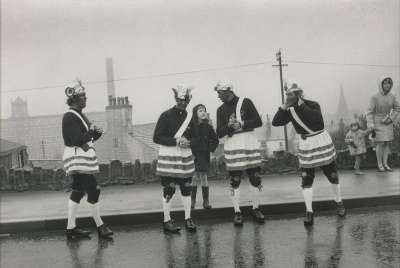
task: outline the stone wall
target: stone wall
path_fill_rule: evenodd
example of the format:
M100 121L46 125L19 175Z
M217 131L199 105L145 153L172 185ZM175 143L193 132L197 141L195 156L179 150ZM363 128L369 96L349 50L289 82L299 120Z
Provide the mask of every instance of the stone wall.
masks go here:
M0 167L0 190L20 191L33 190L67 190L70 186L71 178L67 177L63 169L43 169L39 167L29 168L21 168L8 170L4 167ZM138 160L133 163L123 163L118 160L114 160L109 163L100 165L100 173L96 175L98 182L101 186L118 185L123 185L139 183L152 183L160 180L156 175L156 159L151 163L142 163ZM294 173L298 171L298 161L296 156L283 153L276 153L273 158L264 159L261 173L265 175L273 174ZM223 158L212 159L208 173L210 180L222 179L226 178L227 174ZM337 164L339 169L352 169L354 164L354 160L349 154L348 150L338 151ZM369 148L364 161L362 167L366 169L376 169L376 160L375 153L372 148ZM389 162L392 167L400 167L400 157L399 153L393 153L390 157Z

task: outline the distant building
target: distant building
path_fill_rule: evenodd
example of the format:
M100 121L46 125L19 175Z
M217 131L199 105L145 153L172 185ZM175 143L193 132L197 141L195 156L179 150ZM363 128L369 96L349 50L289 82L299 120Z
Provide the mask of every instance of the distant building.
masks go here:
M28 117L28 112L27 101L22 100L20 97L18 97L12 102L11 109L11 117L14 118L24 118Z
M27 147L24 145L3 139L0 139L0 166L2 166L6 168L6 169L17 168L21 168L28 164L28 160Z
M277 154L276 153L285 151L284 127L273 127L269 117L267 114L267 119L265 124L266 138L266 154L269 158ZM292 124L288 124L287 126L288 144L288 148L289 152L295 154L297 149L296 148L296 142L297 136Z
M150 162L157 158L159 145L155 144L153 141L153 135L156 123L147 123L149 124L134 125L131 133L130 134L131 138L130 140L129 153L132 159L139 159L143 162Z
M155 123L136 125L132 125L132 107L127 97L118 97L116 98L110 98L109 103L104 112L95 112L87 113L88 118L105 131L104 135L95 143L95 146L98 156L100 162L105 163L117 159L123 162L133 162L137 159L143 162L147 162L151 161L157 157L158 146L152 142L153 131L155 127ZM64 147L61 128L62 120L62 113L56 115L16 117L12 115L11 118L0 120L1 130L1 137L10 140L14 142L26 144L27 150L32 160L56 160L62 158Z
M137 158L142 162L149 162L156 158L158 147L152 140L155 123L137 125L133 125L132 114L132 105L127 97L115 97L115 90L112 63L112 59L106 59L108 105L103 112L92 112L86 113L87 117L97 125L103 129L106 133L95 144L96 151L100 162L105 163L117 159L123 162L134 162ZM7 119L1 119L0 124L0 133L1 137L13 142L26 145L27 152L32 160L58 160L62 159L64 147L61 127L63 114L40 116L29 116L28 111L28 103L19 97L12 101L11 110L11 116Z

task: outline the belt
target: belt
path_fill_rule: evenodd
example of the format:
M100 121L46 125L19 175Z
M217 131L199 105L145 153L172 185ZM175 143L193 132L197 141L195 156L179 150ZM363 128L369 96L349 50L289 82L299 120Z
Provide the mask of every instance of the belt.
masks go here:
M303 140L306 140L307 138L321 134L321 133L325 131L323 130L310 134L302 134L300 135Z

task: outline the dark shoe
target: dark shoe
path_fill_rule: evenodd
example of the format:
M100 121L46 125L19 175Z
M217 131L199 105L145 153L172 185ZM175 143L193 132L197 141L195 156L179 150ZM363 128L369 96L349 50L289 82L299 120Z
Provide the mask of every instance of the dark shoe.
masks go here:
M68 238L74 238L89 237L90 233L90 231L85 230L74 227L76 228L66 230L66 234Z
M112 235L113 235L113 231L107 226L104 224L103 224L97 228L98 232L98 236L101 237L106 238L104 237L108 237Z
M314 222L313 219L314 217L313 212L308 212L307 210L304 220L304 226L312 226Z
M196 226L192 219L190 218L189 218L185 220L185 226L187 230L191 232L195 232L196 230Z
M234 221L234 225L237 226L242 226L243 224L243 218L241 212L235 212Z
M337 212L338 216L343 217L346 215L346 210L343 204L343 202L338 202L337 205Z
M176 226L173 220L171 219L170 221L166 222L163 223L164 232L171 233L178 233L180 231L180 227Z
M212 208L210 204L209 203L209 187L202 187L203 203L204 210L205 209L210 209Z
M255 208L254 210L253 208L253 218L256 222L260 223L264 223L265 222L265 218L263 214L260 210L259 208Z
M197 190L197 186L193 186L191 190L191 209L193 210L195 207L196 200Z

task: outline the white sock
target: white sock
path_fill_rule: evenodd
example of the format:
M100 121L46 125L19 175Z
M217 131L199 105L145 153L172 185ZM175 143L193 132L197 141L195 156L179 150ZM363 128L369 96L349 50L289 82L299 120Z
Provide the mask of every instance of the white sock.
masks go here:
M254 187L253 185L250 185L250 190L252 197L251 195L253 209L257 208L259 207L260 199L260 193L261 193L258 187Z
M79 203L77 203L69 199L68 204L68 216L67 229L74 229L76 226L76 214Z
M164 218L164 222L167 222L171 220L170 214L171 206L172 199L168 201L167 203L165 198L163 198L163 208Z
M376 153L378 168L382 168L383 166L383 150L382 145L378 144L376 147Z
M92 216L95 222L97 227L98 227L104 224L100 216L99 202L98 204L98 202L94 204L89 203L89 206L91 210Z
M384 145L383 152L383 165L384 167L388 167L388 158L390 154L390 148L387 144L385 147Z
M191 218L191 196L181 196L183 205L184 207L185 216L185 220Z
M334 195L334 199L336 202L340 202L342 201L341 197L340 184L331 184L332 190Z
M313 188L303 188L302 192L303 194L304 199L306 207L306 211L311 212L313 212L312 206L313 192Z
M236 212L240 212L240 208L239 204L240 200L240 188L236 189L234 189L234 192L232 197L232 201L235 213Z

